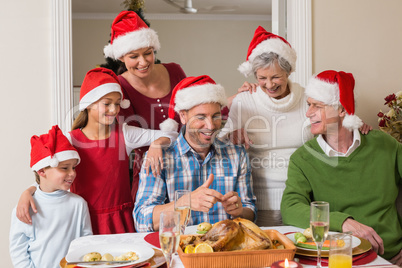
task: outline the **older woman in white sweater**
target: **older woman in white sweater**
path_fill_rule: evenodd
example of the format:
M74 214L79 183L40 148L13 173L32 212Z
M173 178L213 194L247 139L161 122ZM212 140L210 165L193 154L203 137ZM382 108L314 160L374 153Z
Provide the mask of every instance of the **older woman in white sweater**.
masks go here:
M307 105L303 87L290 81L288 77L295 70L296 58L296 52L284 38L268 32L260 26L256 30L249 47L246 61L239 66L238 70L246 76L252 74L256 77L258 84L244 83L239 92L249 89L251 91L239 93L234 99L231 106L228 120L221 132L220 137L235 133L234 130L243 129L252 169L253 183L253 189L257 199L257 226L273 226L282 225L282 218L280 212L280 205L287 178L289 159L293 152L307 141L313 137L310 131L310 124L306 117ZM364 134L371 130L370 126L364 124L360 130Z
M239 71L247 76L253 73L258 81L258 85L255 93L245 92L238 94L232 103L228 120L222 131L221 136L226 135L237 129L244 129L247 137L251 142L248 151L252 170L254 195L256 195L258 212L257 217L257 226L268 226L281 225L280 204L285 185L289 160L292 153L306 141L312 137L305 114L306 110L306 101L304 95L304 89L299 85L290 81L288 77L295 69L296 53L285 39L268 32L259 25L248 50L247 61L239 66ZM246 83L242 87L256 87L255 84Z

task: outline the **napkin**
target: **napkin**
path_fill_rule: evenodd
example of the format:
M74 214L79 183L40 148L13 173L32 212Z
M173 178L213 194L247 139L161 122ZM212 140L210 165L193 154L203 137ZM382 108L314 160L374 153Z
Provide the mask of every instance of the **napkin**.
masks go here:
M363 265L371 262L376 259L377 255L376 252L371 249L371 250L361 254L353 256L352 261L353 261L353 265ZM311 257L298 255L299 261L300 263L310 265L316 265L317 261L317 257ZM322 266L328 266L328 258L323 257L321 260Z
M144 237L144 240L153 246L158 248L158 249L162 248L160 246L159 236L159 232L154 232L149 234Z

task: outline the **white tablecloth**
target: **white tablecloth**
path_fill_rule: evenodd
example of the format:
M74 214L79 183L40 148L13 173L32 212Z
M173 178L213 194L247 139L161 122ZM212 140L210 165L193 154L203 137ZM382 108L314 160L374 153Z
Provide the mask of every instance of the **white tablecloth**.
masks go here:
M144 237L149 233L125 233L127 234L105 235L100 235L81 237L72 241L70 245L69 252L82 248L84 249L91 245L108 243L112 244L117 243L133 243L136 245L140 245L149 246L155 248L144 240ZM274 229L282 233L303 231L304 229L299 228L291 226L278 226L276 227L262 227L262 229ZM378 256L374 261L370 263L365 265L361 265L360 267L377 265L389 265L390 263L386 260ZM184 267L178 255L173 257L172 268L184 268ZM193 226L191 226L186 229L186 233L191 233L195 230ZM304 265L302 267L309 268L313 268L316 266Z

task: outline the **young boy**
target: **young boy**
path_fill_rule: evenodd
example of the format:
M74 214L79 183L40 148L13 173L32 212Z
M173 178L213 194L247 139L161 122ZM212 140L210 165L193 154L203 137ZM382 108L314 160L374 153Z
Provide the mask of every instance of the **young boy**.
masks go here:
M34 197L37 213L31 213L32 225L25 224L17 219L15 208L13 211L10 232L10 254L14 267L28 268L32 267L49 268L59 267L60 260L66 255L71 241L81 236L92 235L92 229L86 201L79 196L68 191L76 176L75 168L81 160L78 153L61 131L58 126L53 126L50 133L31 137L31 167L35 174L38 185Z

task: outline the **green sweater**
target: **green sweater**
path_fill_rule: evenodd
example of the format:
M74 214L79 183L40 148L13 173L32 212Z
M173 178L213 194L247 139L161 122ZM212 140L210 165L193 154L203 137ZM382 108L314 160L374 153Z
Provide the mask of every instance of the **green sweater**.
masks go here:
M281 205L281 211L284 224L305 228L309 227L310 201L327 201L330 205L330 231L342 231L342 224L349 216L359 222L372 227L383 239L385 252L383 257L389 259L398 253L402 248L402 217L398 216L395 201L398 194L398 189L402 182L401 176L402 172L402 145L389 135L377 130L373 130L367 135L361 135L361 144L349 157L327 157L315 138L307 142L291 155L288 171L288 177Z

